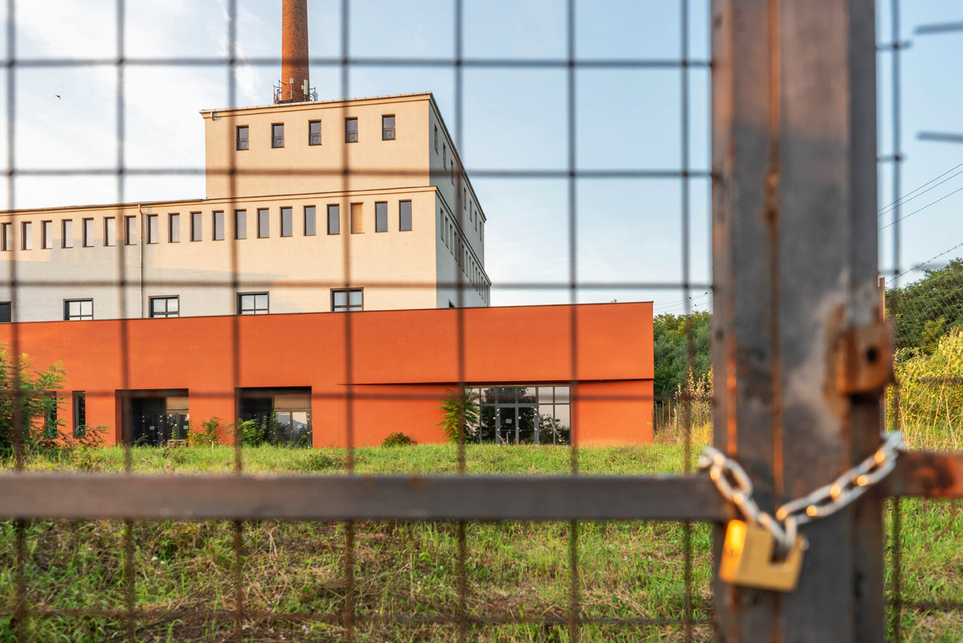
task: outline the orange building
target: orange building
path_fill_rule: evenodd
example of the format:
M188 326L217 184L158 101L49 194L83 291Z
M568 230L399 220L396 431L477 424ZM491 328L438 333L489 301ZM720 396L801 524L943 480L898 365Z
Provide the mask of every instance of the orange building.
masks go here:
M82 432L85 426L105 426L107 443L126 441L154 444L186 436L189 421L195 428L211 418L257 420L275 441L309 443L316 447L379 444L390 433L403 432L419 442L442 442L440 403L465 381L481 406L481 422L471 429L470 440L516 443L567 443L573 429L580 444L637 444L651 441L653 377L652 303L619 304L354 312L343 314L318 313L152 319L19 323L0 326L0 342L30 356L36 369L61 362L67 374L61 409L69 431Z

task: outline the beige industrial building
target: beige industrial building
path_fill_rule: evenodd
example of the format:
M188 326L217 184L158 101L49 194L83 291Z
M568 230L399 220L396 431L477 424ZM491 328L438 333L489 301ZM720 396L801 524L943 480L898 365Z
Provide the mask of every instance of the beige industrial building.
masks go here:
M0 213L0 320L38 321L406 309L489 306L490 282L484 268L485 218L431 93L320 102L287 102L261 107L205 110L207 195L206 199L6 211ZM14 308L10 284L18 283Z

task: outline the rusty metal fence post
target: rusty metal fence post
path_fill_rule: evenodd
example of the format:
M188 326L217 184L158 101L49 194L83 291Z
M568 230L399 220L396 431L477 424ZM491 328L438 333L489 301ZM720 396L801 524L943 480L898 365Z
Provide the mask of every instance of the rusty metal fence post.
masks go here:
M716 381L715 446L743 464L756 486L756 499L766 511L825 485L879 446L879 394L840 385L846 358L854 368L869 368L883 356L849 351L878 319L876 204L876 69L874 0L826 0L815 5L805 0L713 0L713 61L712 117L714 298L713 361ZM797 592L783 594L737 588L717 580L713 589L720 641L879 641L885 638L882 539L882 496L878 488L840 513L802 528L809 541ZM716 534L716 566L721 549L721 528Z

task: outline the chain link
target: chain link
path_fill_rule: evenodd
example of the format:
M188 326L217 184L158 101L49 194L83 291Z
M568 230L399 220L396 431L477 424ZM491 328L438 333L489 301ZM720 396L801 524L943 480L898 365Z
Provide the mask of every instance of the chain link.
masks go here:
M699 468L708 469L710 477L723 497L734 504L748 523L760 525L773 535L777 544L777 552L780 556L788 553L796 539L799 525L834 514L864 494L870 487L884 479L895 467L899 451L906 449L901 433L889 433L878 450L859 464L841 475L833 482L820 488L801 498L784 504L776 510L775 517L761 510L752 497L753 487L749 477L739 463L712 447L706 447L700 457Z

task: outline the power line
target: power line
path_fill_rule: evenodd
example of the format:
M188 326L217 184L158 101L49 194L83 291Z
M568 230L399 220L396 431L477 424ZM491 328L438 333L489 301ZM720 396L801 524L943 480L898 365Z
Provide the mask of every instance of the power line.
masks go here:
M956 177L963 174L962 170L914 196L910 196L918 192L927 186L953 171L963 167L963 162L917 188L901 197L892 203L886 206L878 211L878 218L890 211L895 207L906 203Z
M926 205L890 223L878 228L878 232L883 230L893 225L897 222L902 221L922 211L959 192L963 191L963 186Z

